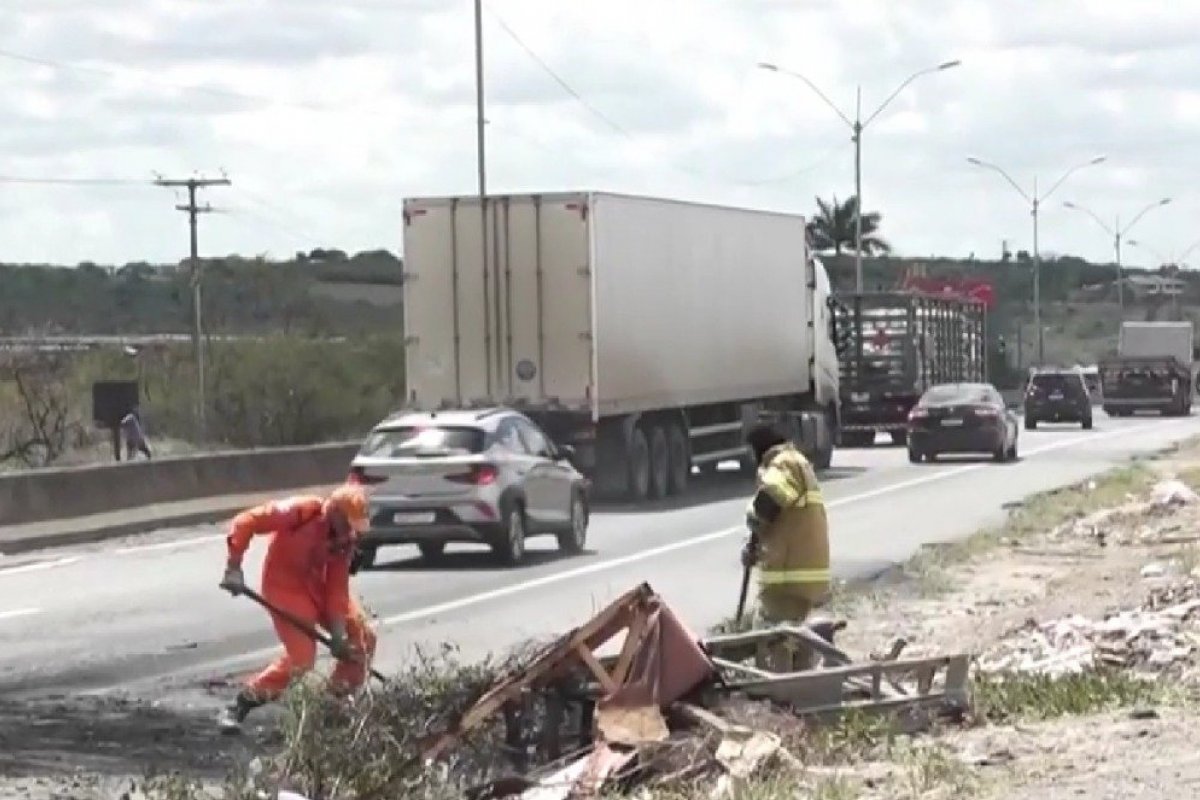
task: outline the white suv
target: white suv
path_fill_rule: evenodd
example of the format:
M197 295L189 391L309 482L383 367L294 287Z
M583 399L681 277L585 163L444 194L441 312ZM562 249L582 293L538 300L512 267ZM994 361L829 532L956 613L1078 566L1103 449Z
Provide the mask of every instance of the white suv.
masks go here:
M350 479L365 485L370 494L371 529L361 540L353 568L372 567L379 546L416 544L427 561L440 557L448 543L487 544L504 564L516 565L524 561L528 536L555 535L560 549L571 554L584 550L589 518L589 482L570 462L573 448L555 445L543 430L521 413L505 408L402 414L389 418L372 429L352 463Z

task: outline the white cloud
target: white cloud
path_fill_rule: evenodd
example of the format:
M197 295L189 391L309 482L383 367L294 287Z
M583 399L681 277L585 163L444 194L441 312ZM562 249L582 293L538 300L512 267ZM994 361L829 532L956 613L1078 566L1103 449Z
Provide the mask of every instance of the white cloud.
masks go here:
M1046 190L1070 167L1100 153L1110 161L1075 174L1043 206L1042 248L1107 259L1110 243L1094 221L1061 206L1071 199L1109 220L1170 194L1176 201L1139 222L1135 237L1169 253L1190 245L1200 120L1200 50L1194 46L1200 7L1160 0L930 0L831 2L808 0L489 0L484 14L489 186L494 192L591 187L810 213L815 195L847 197L853 192L852 152L847 125L800 81L754 68L764 60L804 73L849 117L861 84L864 114L872 112L912 72L957 57L962 67L916 80L867 127L863 149L865 206L883 212L886 236L905 254L997 254L1004 238L1016 249L1030 246L1029 208L998 175L966 164L968 154L1000 164L1024 187ZM204 252L284 253L316 246L401 248L398 212L404 196L472 192L475 187L473 20L470 0L8 0L0 16L0 176L148 178L227 170L234 187L210 189L203 198L232 213L205 217L200 238ZM183 255L188 237L171 192L151 186L47 186L0 183L0 261L173 260ZM556 82L528 51L550 66L580 99Z

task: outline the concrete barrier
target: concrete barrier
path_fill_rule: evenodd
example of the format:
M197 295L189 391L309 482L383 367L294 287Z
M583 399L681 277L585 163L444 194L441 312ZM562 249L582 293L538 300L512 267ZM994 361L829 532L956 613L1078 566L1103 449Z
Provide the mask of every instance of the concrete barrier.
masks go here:
M77 517L158 504L224 495L238 495L336 483L345 478L359 442L225 452L100 465L43 469L0 475L0 526L15 525Z

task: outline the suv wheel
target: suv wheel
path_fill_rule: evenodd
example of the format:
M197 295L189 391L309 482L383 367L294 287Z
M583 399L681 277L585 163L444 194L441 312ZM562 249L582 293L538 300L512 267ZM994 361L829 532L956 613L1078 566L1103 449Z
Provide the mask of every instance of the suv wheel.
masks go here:
M1032 417L1026 416L1024 422L1024 426L1026 430L1035 430L1037 426L1037 420Z
M507 511L502 537L493 547L495 553L502 563L508 566L517 566L524 560L526 552L526 521L523 509L518 505L514 505Z
M1082 420L1082 429L1087 430L1091 430L1093 427L1093 419L1090 414Z
M577 554L582 552L586 544L587 530L589 522L589 515L586 503L582 495L578 492L573 495L571 503L570 518L570 531L558 534L557 539L559 548L562 552L570 554Z
M909 443L908 450L908 459L910 463L920 463L922 459L922 454Z

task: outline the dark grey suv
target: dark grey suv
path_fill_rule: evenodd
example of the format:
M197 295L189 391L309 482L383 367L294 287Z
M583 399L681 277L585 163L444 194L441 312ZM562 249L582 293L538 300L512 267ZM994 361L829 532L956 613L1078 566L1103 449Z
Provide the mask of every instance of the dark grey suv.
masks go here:
M1040 422L1061 423L1080 423L1083 429L1091 429L1093 425L1092 400L1081 369L1039 369L1031 375L1024 399L1025 429L1034 430Z

